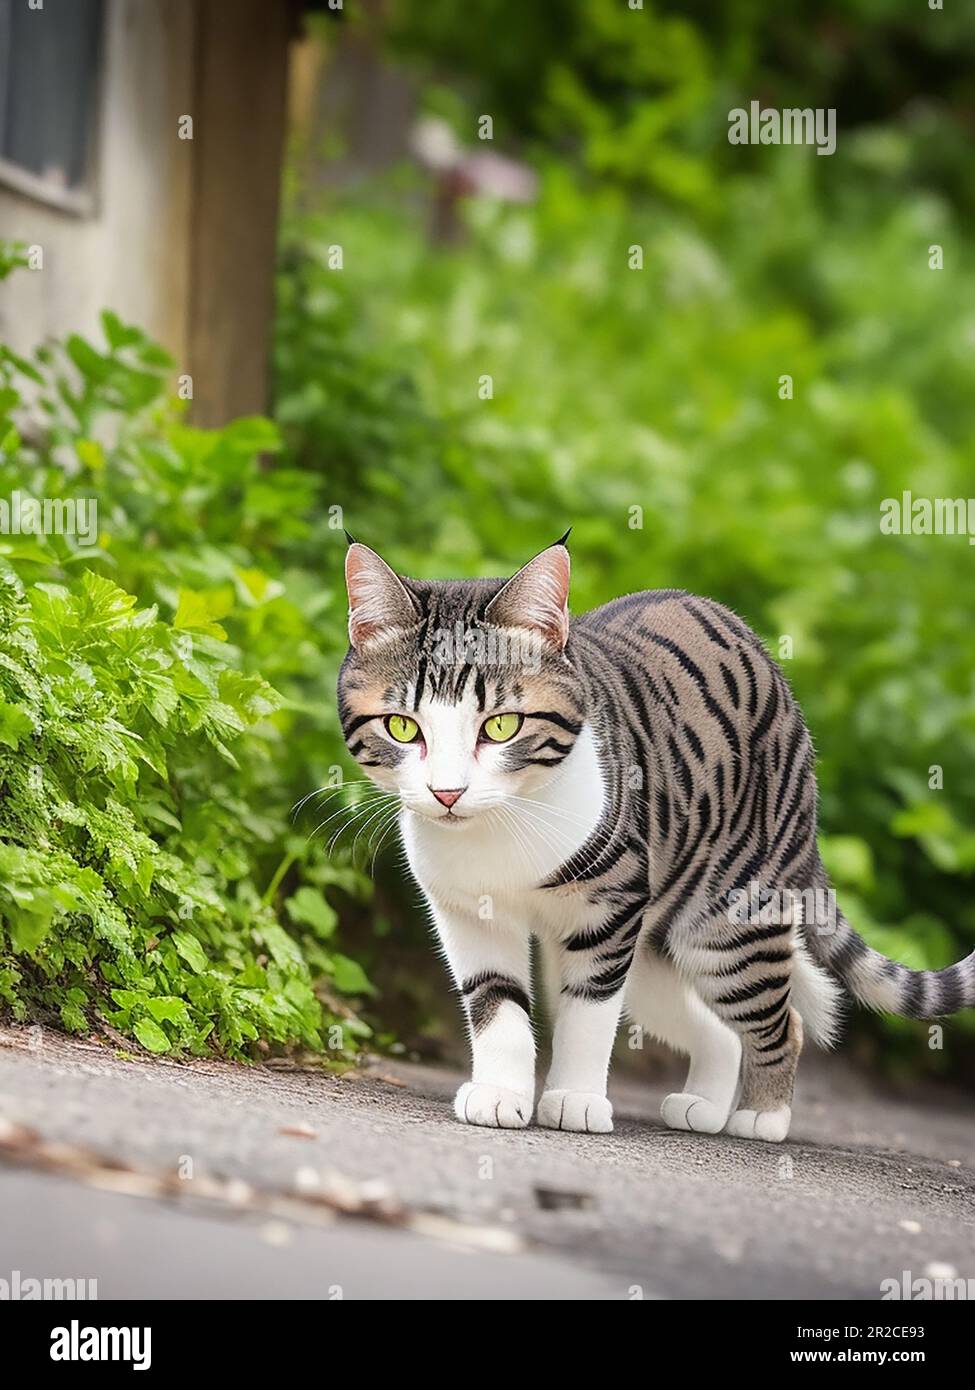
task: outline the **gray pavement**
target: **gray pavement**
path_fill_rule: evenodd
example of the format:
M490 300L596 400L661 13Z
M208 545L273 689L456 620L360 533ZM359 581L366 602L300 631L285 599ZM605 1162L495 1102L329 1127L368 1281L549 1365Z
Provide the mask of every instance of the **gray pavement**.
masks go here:
M320 1072L123 1057L107 1046L70 1040L52 1031L0 1029L0 1276L97 1278L99 1296L370 1298L879 1298L881 1280L936 1267L975 1281L975 1101L943 1091L893 1099L833 1058L805 1067L791 1142L781 1146L667 1131L656 1116L663 1089L626 1080L614 1087L617 1131L607 1136L473 1129L454 1122L449 1103L459 1078L449 1072L382 1060L370 1073L342 1079Z

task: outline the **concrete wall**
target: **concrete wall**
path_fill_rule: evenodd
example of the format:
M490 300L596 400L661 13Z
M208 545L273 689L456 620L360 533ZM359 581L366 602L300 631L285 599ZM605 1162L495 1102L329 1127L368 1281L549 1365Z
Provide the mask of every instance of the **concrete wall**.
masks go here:
M43 247L43 271L15 273L0 291L0 336L17 351L29 350L47 336L73 331L97 335L99 310L108 306L159 338L182 364L186 359L189 331L190 225L193 145L177 140L177 116L191 110L194 66L194 0L108 0L102 81L94 153L94 205L91 215L71 213L35 200L0 183L0 235Z
M159 339L194 381L193 418L205 425L266 408L279 186L284 135L289 41L296 31L299 0L107 0L105 46L94 162L94 203L89 214L52 207L0 182L0 236L43 247L43 271L18 271L0 289L0 338L18 351L30 350L47 336L75 331L97 337L99 311L106 306ZM178 138L179 118L193 116L193 140Z

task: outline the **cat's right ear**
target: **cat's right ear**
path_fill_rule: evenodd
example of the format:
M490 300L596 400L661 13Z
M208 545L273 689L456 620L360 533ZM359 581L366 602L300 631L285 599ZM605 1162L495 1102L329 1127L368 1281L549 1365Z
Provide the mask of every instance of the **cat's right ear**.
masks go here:
M413 600L399 578L380 556L363 544L353 541L346 554L345 572L349 603L349 637L351 645L358 650L417 625L419 615Z
M536 632L542 640L560 651L564 648L569 634L568 596L569 592L570 565L566 535L537 555L512 577L489 603L485 612L485 622L504 629L518 629Z

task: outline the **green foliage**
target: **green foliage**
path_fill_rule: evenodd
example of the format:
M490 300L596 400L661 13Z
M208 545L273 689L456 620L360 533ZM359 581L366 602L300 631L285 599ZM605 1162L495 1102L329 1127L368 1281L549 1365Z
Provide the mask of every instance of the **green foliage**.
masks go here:
M907 111L915 130L911 174L972 207L971 181L968 175L969 75L975 52L975 17L968 7L946 5L936 12L911 0L830 0L805 13L746 0L723 4L712 0L642 0L638 9L625 0L562 0L557 4L512 4L507 0L488 0L460 9L452 0L394 0L380 12L360 11L353 21L375 31L385 25L387 44L425 78L424 104L454 122L463 140L473 142L477 113L492 113L498 141L541 143L546 151L572 154L591 172L712 216L720 214L723 178L734 169L763 166L765 152L728 146L728 111L758 98L768 107L833 107L845 133Z
M73 1031L106 1023L153 1052L217 1050L236 1057L273 1043L330 1049L333 1058L351 1057L369 1030L350 1005L372 988L360 967L332 949L335 893L363 895L366 882L290 826L289 806L328 774L327 746L336 751L332 689L341 623L321 620L333 597L305 559L334 538L313 527L315 481L280 466L278 431L265 419L240 420L219 431L190 430L163 394L171 363L140 331L105 313L103 346L75 336L27 361L0 349L0 498L12 509L0 540L0 1000L18 1017L53 1017ZM30 498L51 508L47 535L29 531Z
M975 641L971 621L973 551L964 537L882 536L880 501L902 494L966 498L972 491L975 409L967 382L975 304L970 251L949 202L910 186L916 135L896 126L853 136L835 156L828 197L812 150L766 150L763 177L724 180L721 221L712 227L546 161L539 203L528 210L470 201L463 247L430 246L418 187L405 175L290 221L281 281L277 413L291 457L323 478L325 501L345 506L347 526L405 571L430 577L507 573L573 523L574 607L580 611L626 591L674 585L709 594L731 605L762 633L797 691L819 748L824 846L851 914L878 948L918 966L939 967L971 950L975 937L971 887L975 858ZM928 269L928 246L946 246L946 270ZM343 245L345 270L329 270L325 247ZM779 378L793 376L794 400L780 399ZM494 378L493 400L478 397L483 375ZM629 269L632 246L643 249L643 270ZM925 1065L940 1066L944 1055L924 1051Z

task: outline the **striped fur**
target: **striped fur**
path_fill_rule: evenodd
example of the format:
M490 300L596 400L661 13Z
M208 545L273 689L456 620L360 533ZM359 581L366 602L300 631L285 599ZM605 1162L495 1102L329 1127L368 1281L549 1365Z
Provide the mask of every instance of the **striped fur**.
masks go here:
M621 1006L653 1033L666 1015L669 1041L692 1056L688 1089L664 1103L668 1124L771 1139L784 1138L804 1025L824 1044L835 1037L842 985L864 1005L917 1018L935 1018L975 1004L975 954L941 972L914 972L870 950L838 910L816 845L817 797L812 742L787 682L754 633L726 607L675 589L629 595L567 622L568 557L562 544L544 551L511 581L424 582L399 578L358 545L350 583L352 645L339 681L339 711L349 749L379 784L401 796L405 844L468 1010L476 1059L461 1117L481 1123L520 1123L533 1082L527 942L533 932L546 943L546 968L555 975L556 1055L538 1119L570 1128L609 1128L604 1073ZM488 634L533 635L533 659L484 660L476 645ZM477 734L482 720L503 710L524 716L516 737L494 748ZM397 746L382 725L387 713L411 714L423 733L421 746ZM464 790L452 813L430 795L438 786ZM600 1059L590 1067L578 1039L587 1037ZM444 659L443 633L461 637ZM361 592L369 619L356 625Z

